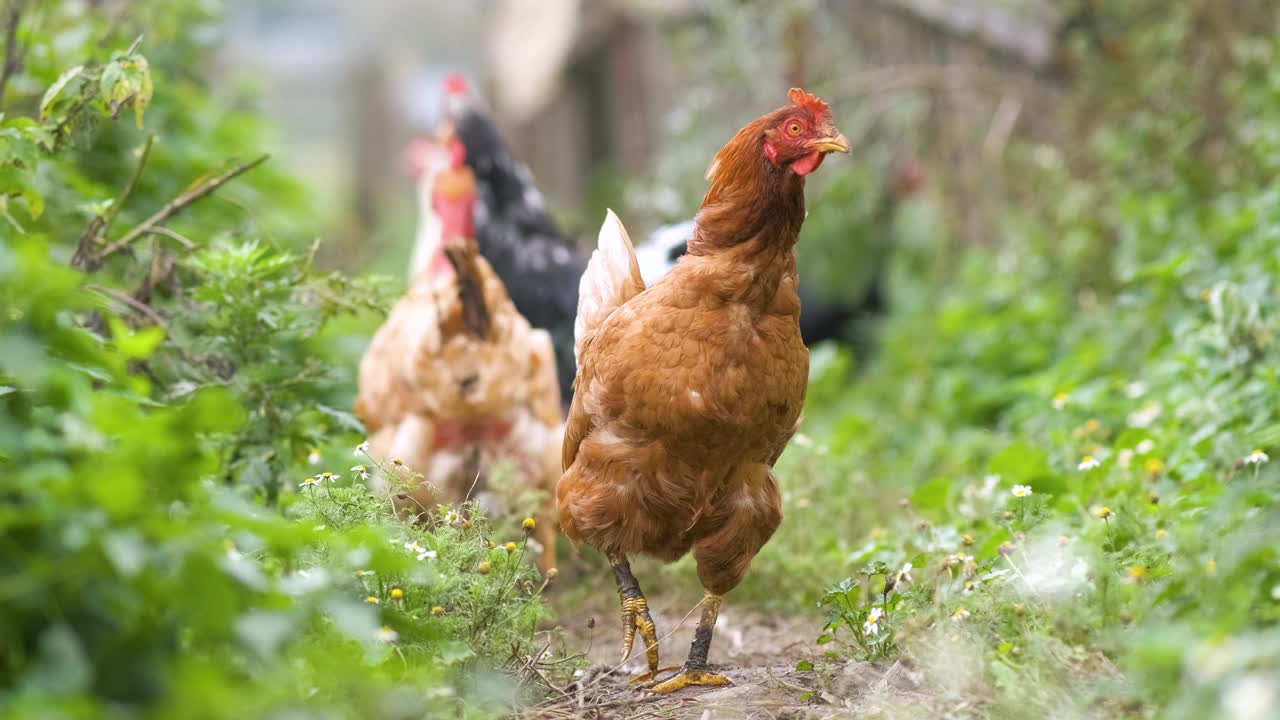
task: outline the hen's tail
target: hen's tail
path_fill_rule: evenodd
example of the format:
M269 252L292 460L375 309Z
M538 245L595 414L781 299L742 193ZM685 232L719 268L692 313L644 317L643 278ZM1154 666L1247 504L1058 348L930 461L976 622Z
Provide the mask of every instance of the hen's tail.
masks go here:
M597 248L592 254L580 282L574 346L575 357L581 369L583 350L607 317L633 297L644 291L645 285L640 272L634 248L624 227L610 208L599 233Z
M472 335L481 340L487 340L491 324L490 313L486 303L484 291L484 280L477 262L477 251L473 243L447 245L443 250L456 274L463 321L467 329Z

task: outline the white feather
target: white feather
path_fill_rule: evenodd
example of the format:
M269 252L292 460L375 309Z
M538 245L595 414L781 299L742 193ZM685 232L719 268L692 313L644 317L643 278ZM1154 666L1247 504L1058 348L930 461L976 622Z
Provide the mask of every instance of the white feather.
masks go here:
M652 232L649 236L636 250L636 255L643 281L650 287L659 279L669 272L676 262L671 257L674 250L689 240L692 235L695 224L693 219L678 224L663 226Z
M593 252L580 281L578 311L575 323L575 356L580 367L582 362L582 350L586 342L612 313L646 288L640 272L634 248L624 227L614 212L610 208L599 232L597 249Z

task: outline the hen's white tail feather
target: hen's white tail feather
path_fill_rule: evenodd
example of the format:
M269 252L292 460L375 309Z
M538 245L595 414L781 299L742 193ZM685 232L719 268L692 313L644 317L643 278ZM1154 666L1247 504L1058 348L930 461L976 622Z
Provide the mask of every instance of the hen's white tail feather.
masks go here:
M609 315L633 297L644 291L645 285L640 272L634 248L624 227L614 212L610 209L599 232L597 249L593 252L580 282L577 318L575 322L575 358L581 367L583 347Z

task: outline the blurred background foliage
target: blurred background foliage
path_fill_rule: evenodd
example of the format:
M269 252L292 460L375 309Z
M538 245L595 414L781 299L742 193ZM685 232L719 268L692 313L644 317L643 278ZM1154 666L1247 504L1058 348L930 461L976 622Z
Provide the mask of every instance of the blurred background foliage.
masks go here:
M801 251L802 277L833 297L859 298L879 278L891 308L866 344L815 348L805 425L780 466L787 519L733 600L790 612L812 612L823 652L796 660L833 674L845 660L903 659L922 674L927 691L907 701L858 688L839 700L865 716L1267 718L1280 711L1280 524L1276 465L1280 436L1275 277L1280 270L1280 28L1274 3L1258 0L995 2L576 2L571 48L554 57L557 81L533 109L512 100L478 29L511 3L466 9L382 3L367 18L439 14L430 33L407 21L347 23L356 41L331 42L354 11L323 2L207 3L6 0L0 90L0 538L0 710L13 717L421 716L433 712L486 716L548 692L536 673L547 613L533 569L504 542L522 543L520 529L442 517L422 528L401 524L347 467L362 430L348 413L359 352L401 280L413 219L396 151L422 123L415 105L448 66L482 78L519 155L529 160L567 226L589 240L606 204L640 232L696 211L708 159L733 130L799 83L830 101L856 153L813 179ZM917 167L925 182L909 199L893 193L903 165ZM219 183L216 190L149 224L168 205ZM663 571L672 584L692 583L687 561ZM312 59L283 69L269 60L285 50ZM572 658L543 668L555 680L575 669ZM888 614L873 636L863 626L876 606ZM287 99L320 96L325 112Z

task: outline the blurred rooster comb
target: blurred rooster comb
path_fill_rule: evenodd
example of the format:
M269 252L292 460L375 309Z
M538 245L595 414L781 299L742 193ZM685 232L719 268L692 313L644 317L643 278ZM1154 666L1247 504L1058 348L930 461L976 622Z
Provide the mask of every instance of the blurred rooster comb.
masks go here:
M787 96L795 106L808 110L815 117L825 113L829 112L829 105L815 96L806 92L800 88L791 88Z
M444 81L443 91L447 95L465 95L468 91L467 81L458 73L454 72L447 75Z

